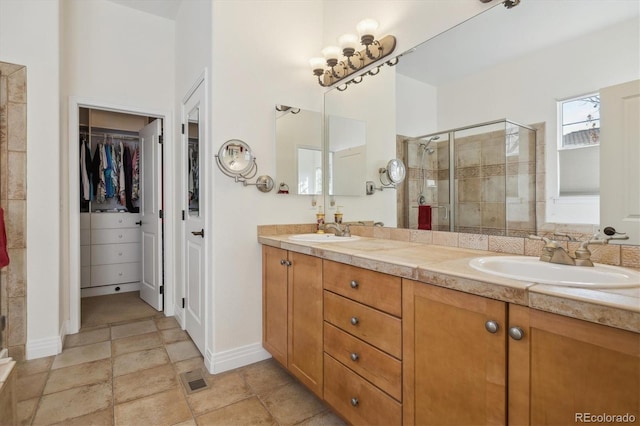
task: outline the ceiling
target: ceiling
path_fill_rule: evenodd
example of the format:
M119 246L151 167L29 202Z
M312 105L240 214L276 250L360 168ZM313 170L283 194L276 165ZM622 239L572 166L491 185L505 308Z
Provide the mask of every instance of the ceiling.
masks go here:
M112 2L141 11L162 17L173 20L176 18L182 0L107 0Z
M640 12L640 0L609 0L605 1L585 0L560 1L556 0L523 0L518 6L508 9L499 4L485 12L427 41L402 58L397 67L397 72L417 80L436 86L449 82L499 63L508 61L572 38L576 38L638 16Z

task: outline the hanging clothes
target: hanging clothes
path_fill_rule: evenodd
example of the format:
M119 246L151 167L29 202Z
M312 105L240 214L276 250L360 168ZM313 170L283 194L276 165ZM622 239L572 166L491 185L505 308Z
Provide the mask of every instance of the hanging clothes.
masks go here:
M124 162L124 157L125 149L122 141L120 141L119 146L120 151L118 167L119 171L119 192L118 190L119 196L119 204L125 206L126 206L126 196L125 192L126 184Z
M140 186L139 177L139 149L135 147L132 157L132 200L136 200L139 199L139 184Z
M81 194L82 200L87 201L91 201L91 188L90 175L92 167L91 155L89 147L86 138L82 137L80 145L80 163L81 185Z

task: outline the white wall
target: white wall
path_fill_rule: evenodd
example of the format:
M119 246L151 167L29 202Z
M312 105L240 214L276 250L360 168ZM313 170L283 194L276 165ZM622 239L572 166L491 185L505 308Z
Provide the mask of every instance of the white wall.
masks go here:
M0 5L0 60L27 66L27 260L27 347L60 345L59 337L61 322L59 316L60 309L59 302L60 282L59 278L60 220L60 165L58 160L60 156L59 73L59 0L1 0Z
M400 74L396 74L396 130L399 135L415 137L424 135L433 132L437 127L437 88L435 87Z
M633 80L638 78L640 45L638 19L568 41L491 68L477 74L438 88L438 129L447 129L506 117L524 124L546 122L546 170L557 170L556 136L557 132L557 113L556 104L558 100L597 91L602 87ZM598 207L553 202L557 194L557 174L548 172L546 176L547 200L546 221L554 223L597 223Z

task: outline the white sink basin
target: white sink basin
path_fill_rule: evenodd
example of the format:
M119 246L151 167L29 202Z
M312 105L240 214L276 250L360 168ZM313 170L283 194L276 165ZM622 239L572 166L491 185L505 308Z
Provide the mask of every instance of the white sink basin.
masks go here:
M555 264L541 261L536 257L520 256L475 257L468 264L476 270L498 276L537 283L586 288L623 288L640 286L640 273L627 268L598 264L593 267L576 266Z
M316 234L318 233L310 233L308 234L301 234L289 236L288 238L293 241L310 242L341 242L354 241L360 238L357 236L343 237L345 236L337 236L332 233Z

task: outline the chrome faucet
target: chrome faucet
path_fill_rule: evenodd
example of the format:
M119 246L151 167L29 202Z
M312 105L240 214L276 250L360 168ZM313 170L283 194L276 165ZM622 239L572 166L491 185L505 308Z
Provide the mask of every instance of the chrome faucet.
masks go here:
M337 236L347 237L351 237L350 229L349 224L345 224L342 228L340 224L336 223L327 223L324 227L325 231L331 229L333 229L334 234Z
M595 244L601 245L608 244L609 240L614 239L619 239L621 240L628 239L628 236L616 237L607 237L601 238L600 234L596 233L592 238L581 242L579 248L575 250L575 257L572 257L562 246L559 242L543 236L529 235L530 239L540 240L544 241L545 245L540 256L540 261L559 264L581 266L588 266L593 267L594 265L590 258L591 253L587 246ZM567 237L569 241L578 241L567 234L557 233L553 235Z

